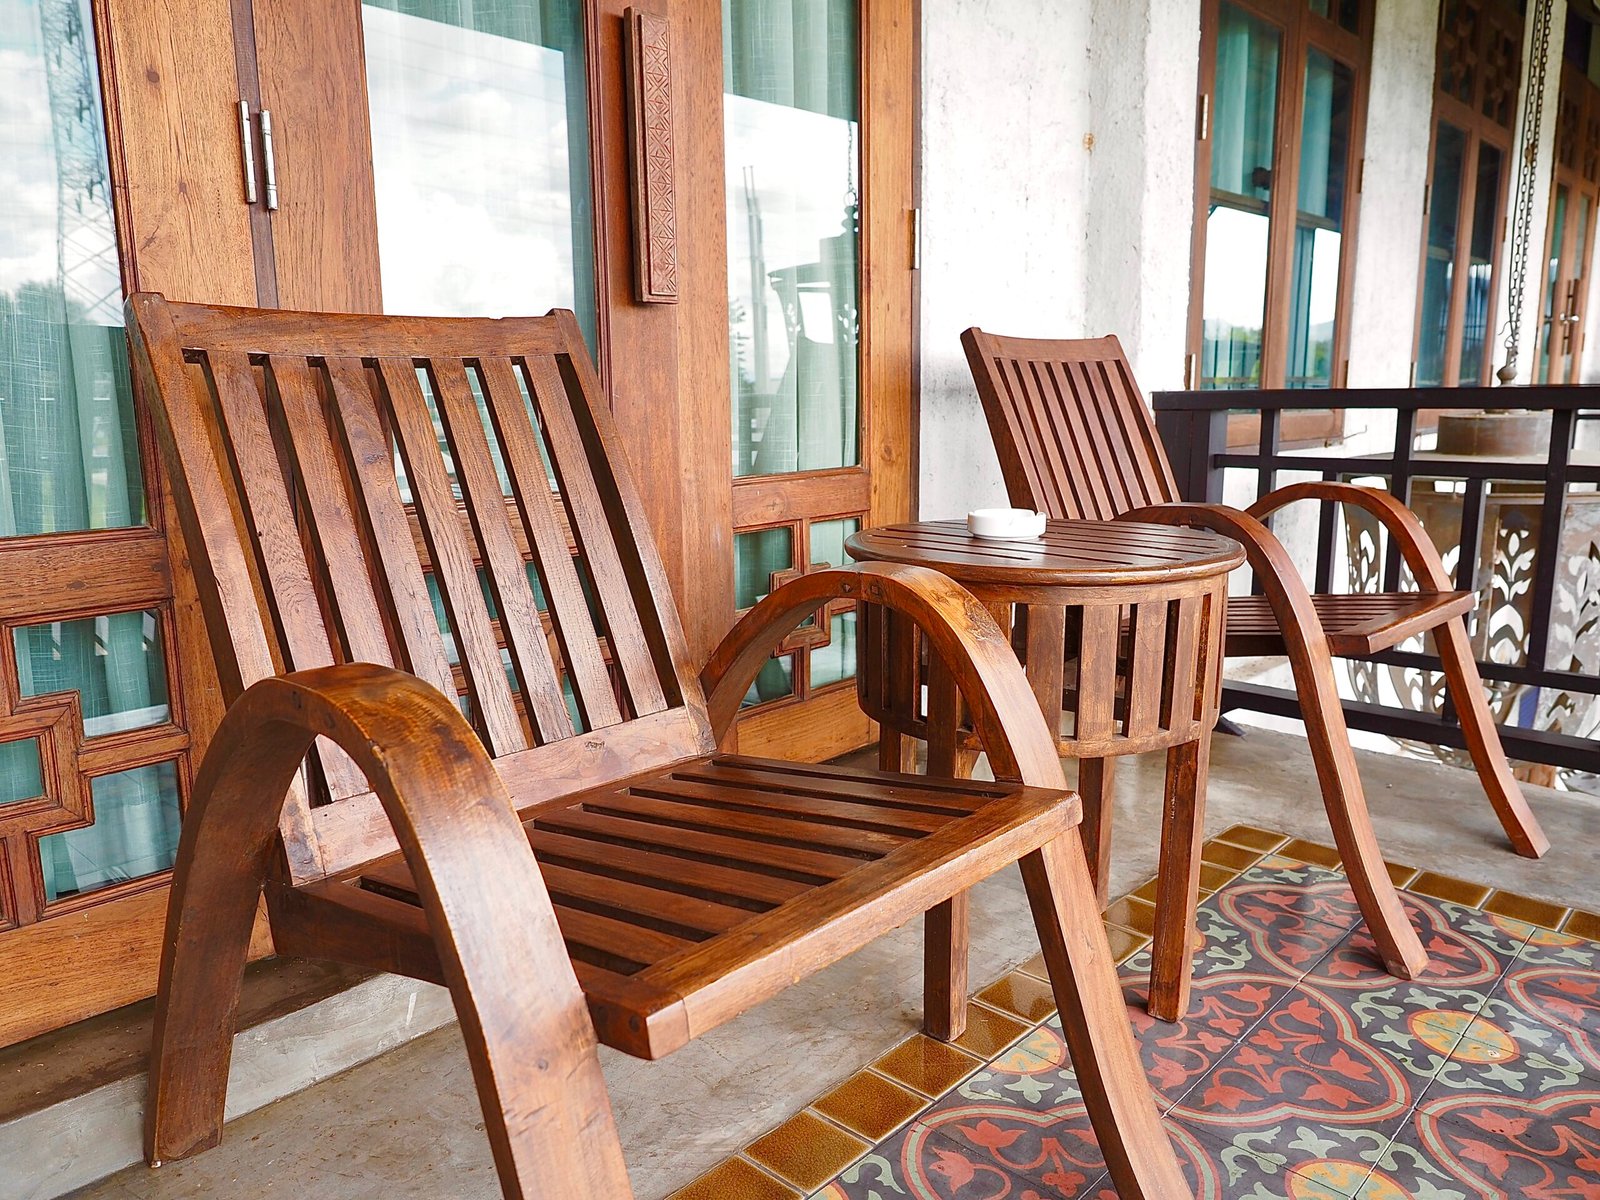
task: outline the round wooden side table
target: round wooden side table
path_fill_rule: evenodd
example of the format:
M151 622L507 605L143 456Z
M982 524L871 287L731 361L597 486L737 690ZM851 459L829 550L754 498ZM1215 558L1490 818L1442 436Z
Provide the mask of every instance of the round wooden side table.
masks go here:
M972 590L1010 637L1048 721L1058 730L1060 754L1078 760L1085 849L1102 906L1106 898L1115 760L1126 755L1166 749L1167 762L1149 1011L1160 1019L1177 1020L1187 1006L1211 732L1218 717L1227 575L1246 560L1239 543L1208 531L1136 523L1051 520L1041 539L974 538L961 521L920 522L861 531L845 542L851 558L928 566ZM887 770L909 769L909 738L928 742L928 772L958 777L969 775L981 746L964 717L953 682L936 657L923 654L914 627L870 606L864 610L858 685L864 710L880 724L880 761ZM960 907L947 915L930 914L929 955L965 953L965 914ZM935 930L948 945L935 947Z

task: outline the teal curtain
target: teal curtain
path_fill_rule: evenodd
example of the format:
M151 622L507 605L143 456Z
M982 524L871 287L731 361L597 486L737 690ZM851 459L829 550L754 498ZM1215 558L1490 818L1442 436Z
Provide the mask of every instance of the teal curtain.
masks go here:
M1291 265L1286 381L1289 387L1328 387L1333 381L1336 312L1354 80L1353 70L1314 48L1308 51L1304 83L1294 256Z

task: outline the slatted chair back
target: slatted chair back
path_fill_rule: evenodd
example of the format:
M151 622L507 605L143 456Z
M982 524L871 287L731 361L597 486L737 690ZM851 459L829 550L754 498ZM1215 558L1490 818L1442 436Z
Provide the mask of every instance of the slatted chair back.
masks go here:
M1116 336L1077 340L1040 340L995 336L973 327L961 336L997 450L1011 503L1065 519L1107 520L1134 509L1181 499L1151 414Z
M701 692L656 550L623 463L593 365L571 312L504 320L310 314L169 303L156 294L137 294L127 302L134 357L174 474L176 498L226 700L231 704L251 683L278 673L349 661L398 666L457 698L521 808L714 748ZM383 810L350 759L325 742L285 808L281 829L289 877L295 884L343 871L396 848Z

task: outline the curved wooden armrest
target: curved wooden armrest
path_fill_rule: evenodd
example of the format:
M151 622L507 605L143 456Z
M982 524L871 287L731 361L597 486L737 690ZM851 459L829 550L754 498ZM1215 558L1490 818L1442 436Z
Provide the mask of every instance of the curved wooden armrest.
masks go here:
M950 670L969 708L996 777L1059 790L1066 787L1055 741L1007 638L981 603L967 590L932 569L898 564L864 563L808 574L792 581L767 596L739 621L712 655L700 678L708 698L712 728L719 740L730 730L743 697L765 662L790 632L829 600L846 599L881 605L910 618Z
M318 735L332 740L355 761L380 799L409 866L468 1042L517 1046L519 1051L479 1083L480 1095L518 1097L520 1120L529 1128L557 1119L570 1088L593 1092L598 1076L594 1034L541 874L508 793L474 732L449 698L411 674L370 664L350 664L298 672L256 682L228 709L201 766L182 828L163 949L147 1122L147 1153L152 1162L182 1157L221 1138L221 1102L250 931L274 850L280 810L299 766ZM523 1156L521 1131L489 1123L497 1163Z
M1119 514L1116 520L1202 528L1233 538L1244 546L1249 564L1277 612L1287 615L1303 632L1309 650L1328 656L1326 636L1308 590L1293 560L1279 539L1258 517L1247 511L1220 504L1178 502L1152 506Z
M1309 481L1289 485L1275 490L1257 501L1247 510L1252 516L1263 518L1288 504L1303 500L1330 501L1362 508L1378 520L1396 540L1403 556L1418 584L1425 591L1454 591L1454 584L1444 568L1441 555L1416 514L1389 492L1373 487L1334 481Z

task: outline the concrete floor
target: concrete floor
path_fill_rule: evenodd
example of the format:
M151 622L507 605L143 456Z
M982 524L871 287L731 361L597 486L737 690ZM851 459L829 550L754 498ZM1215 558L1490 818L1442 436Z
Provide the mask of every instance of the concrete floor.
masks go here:
M915 922L656 1064L605 1052L606 1072L637 1197L658 1200L796 1111L915 1030L920 1016L920 936ZM229 1124L221 1148L156 1172L135 1166L76 1194L84 1200L113 1198L242 1197L298 1199L311 1192L323 1200L499 1197L462 1043L453 1025ZM1600 842L1600 800L1531 788L1528 794L1554 845L1543 862L1526 861L1511 853L1473 775L1434 764L1363 752L1362 768L1380 840L1388 858L1577 907L1600 910L1600 876L1593 859ZM1207 835L1241 822L1327 843L1331 841L1306 744L1292 734L1253 729L1247 738L1216 737L1207 819ZM1129 764L1119 777L1113 895L1131 889L1154 873L1161 780L1159 757ZM982 985L1038 949L1020 884L1010 872L981 887L975 896L973 982Z

